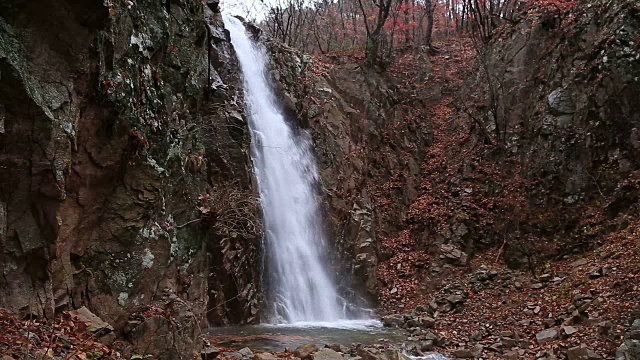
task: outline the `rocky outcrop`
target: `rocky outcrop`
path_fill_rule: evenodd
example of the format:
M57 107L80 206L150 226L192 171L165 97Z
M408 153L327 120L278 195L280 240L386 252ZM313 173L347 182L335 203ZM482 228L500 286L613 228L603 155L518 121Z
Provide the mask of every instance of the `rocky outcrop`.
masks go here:
M605 2L597 1L585 6L578 6L570 12L559 15L553 11L526 17L515 26L505 30L480 58L491 74L494 90L487 89L486 96L495 102L487 118L494 121L486 127L492 131L498 126L507 151L523 159L520 175L537 183L528 192L529 211L536 214L552 213L548 220L532 221L523 231L542 237L551 232L573 232L584 219L580 207L597 208L602 201L607 208L603 217L609 220L637 206L636 188L626 180L638 177L640 144L637 139L640 126L640 103L636 100L640 93L640 68L637 61L640 54L637 44L640 12L636 1ZM594 235L577 232L563 236L563 254L593 247ZM518 266L524 262L522 247L515 240L507 243L505 254L510 264Z
M249 137L244 116L238 67L220 17L199 1L134 1L57 0L52 2L32 1L2 1L0 9L0 203L0 305L25 315L52 317L57 311L85 306L119 330L135 309L155 301L188 304L190 316L199 320L185 332L191 339L208 320L213 324L250 322L258 316L258 239L260 231L260 211L254 195L248 151ZM154 322L149 327L167 329L171 322Z
M635 319L630 327L626 333L625 331L625 336L623 344L620 345L616 351L616 360L631 360L640 359L640 319Z
M318 159L330 238L334 239L339 257L333 259L336 275L340 280L344 294L353 299L359 294L367 294L370 299L376 297L380 286L377 272L380 259L387 256L381 246L382 239L395 235L402 226L408 206L416 197L420 163L429 134L425 124L415 119L403 123L399 121L411 110L394 97L394 83L382 75L362 69L358 62L348 58L330 57L320 62L263 36L274 60L273 76L282 98L282 104L303 129L311 133Z

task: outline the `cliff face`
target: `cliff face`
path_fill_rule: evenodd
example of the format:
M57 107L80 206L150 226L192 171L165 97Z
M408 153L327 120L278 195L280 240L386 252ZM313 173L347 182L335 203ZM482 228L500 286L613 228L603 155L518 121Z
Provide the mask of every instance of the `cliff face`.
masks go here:
M639 163L640 87L639 45L640 9L635 1L604 2L597 1L585 6L577 6L574 11L564 15L545 14L523 20L517 26L507 29L478 61L491 77L494 90L476 83L486 97L494 100L495 106L489 106L488 129L500 128L507 153L518 159L522 177L530 182L527 195L529 222L523 229L539 238L552 238L562 233L563 240L551 246L553 256L569 255L599 246L602 234L625 228L637 213L637 187ZM507 259L515 266L524 254L515 246L507 246Z
M53 316L55 312L85 305L108 322L121 325L138 306L177 297L189 305L194 332L209 319L212 324L252 321L258 315L258 242L260 231L260 211L255 197L248 152L249 136L243 113L241 78L233 52L219 16L197 1L129 1L57 0L52 2L11 0L0 3L0 227L0 306L19 311L20 315Z

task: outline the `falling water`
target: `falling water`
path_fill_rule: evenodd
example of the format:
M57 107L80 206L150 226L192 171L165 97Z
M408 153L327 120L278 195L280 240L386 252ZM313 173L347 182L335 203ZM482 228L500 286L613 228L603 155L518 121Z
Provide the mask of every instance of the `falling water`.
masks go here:
M224 19L239 60L244 77L246 111L249 116L249 124L252 135L252 155L264 216L266 235L267 265L272 277L271 287L276 322L334 322L346 317L335 286L324 265L325 240L319 214L318 195L314 187L319 180L311 149L310 137L306 132L293 130L286 121L281 108L276 100L268 75L268 56L264 47L252 40L240 20L226 15Z

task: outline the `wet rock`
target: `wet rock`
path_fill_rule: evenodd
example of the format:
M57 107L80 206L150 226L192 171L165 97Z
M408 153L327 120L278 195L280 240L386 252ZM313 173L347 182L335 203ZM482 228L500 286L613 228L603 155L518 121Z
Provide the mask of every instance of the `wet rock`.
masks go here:
M312 354L317 351L318 351L318 346L315 344L308 343L310 344L303 344L299 346L295 349L293 353L294 357L296 357L302 359L310 359Z
M602 360L603 358L599 355L583 345L582 346L570 348L566 354L569 360Z
M313 354L312 355L312 359L315 360L343 360L343 356L339 353L333 350L328 348L324 348L319 350Z
M548 329L538 332L536 335L536 340L538 344L544 344L544 343L552 341L558 338L558 330L556 329L550 328L552 329Z
M404 320L404 315L398 314L391 314L393 315L388 315L383 317L382 320L384 326L387 327L400 327L404 324L405 318Z

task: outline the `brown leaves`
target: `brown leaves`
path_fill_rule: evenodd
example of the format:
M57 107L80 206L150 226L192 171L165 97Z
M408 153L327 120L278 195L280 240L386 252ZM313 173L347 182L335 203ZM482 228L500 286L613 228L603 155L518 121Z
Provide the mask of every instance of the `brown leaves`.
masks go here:
M5 310L0 309L0 353L8 358L21 359L28 354L39 360L58 358L69 359L86 359L100 355L100 359L122 359L119 353L96 341L95 337L97 333L93 333L81 323L76 321L67 313L63 313L52 322L37 320L19 320Z

